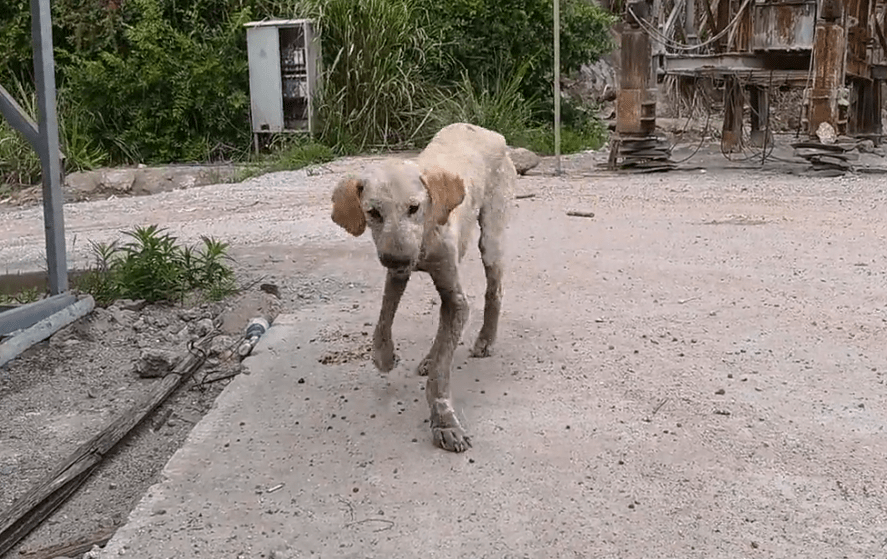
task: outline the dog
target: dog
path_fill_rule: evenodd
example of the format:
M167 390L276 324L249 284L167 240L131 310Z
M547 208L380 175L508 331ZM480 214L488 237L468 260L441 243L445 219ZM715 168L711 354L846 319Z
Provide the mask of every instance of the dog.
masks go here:
M415 160L387 160L361 177L343 179L332 192L332 221L354 236L361 236L369 226L380 263L387 269L380 314L373 336L373 363L382 373L392 370L398 361L391 332L394 317L412 272L419 271L429 274L441 299L439 326L430 350L418 367L418 373L427 377L426 397L430 408L432 434L435 445L452 452L463 452L471 447L471 440L456 416L452 401L450 381L454 351L461 339L469 316L469 306L460 282L459 265L467 250L476 223L480 226L479 248L485 271L486 285L483 324L470 354L473 358L490 356L496 338L503 294L505 235L517 175L502 134L467 123L455 123L442 128Z

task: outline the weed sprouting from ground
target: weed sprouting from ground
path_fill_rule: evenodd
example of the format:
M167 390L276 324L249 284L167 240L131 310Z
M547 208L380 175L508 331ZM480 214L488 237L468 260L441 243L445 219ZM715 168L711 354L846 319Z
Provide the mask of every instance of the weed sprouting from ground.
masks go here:
M233 270L229 266L228 244L206 236L201 237L202 246L195 248L178 244L177 239L155 224L145 227L137 227L122 233L130 239L121 245L117 240L109 244L90 242L94 266L77 279L76 286L79 290L92 294L99 306L105 306L117 299L143 299L149 302L167 301L180 302L192 293L207 300L219 300L237 291Z

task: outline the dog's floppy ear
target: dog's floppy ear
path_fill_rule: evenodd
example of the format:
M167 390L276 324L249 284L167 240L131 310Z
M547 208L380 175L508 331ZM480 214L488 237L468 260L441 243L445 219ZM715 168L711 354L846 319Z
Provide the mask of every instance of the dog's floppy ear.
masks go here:
M447 222L450 212L464 200L465 194L465 187L463 179L457 175L438 168L434 168L422 174L421 179L429 194L432 204L432 218L438 225L443 225Z
M334 190L332 196L332 220L338 225L354 236L360 236L366 228L366 221L360 201L360 195L364 187L363 182L357 179L345 179Z

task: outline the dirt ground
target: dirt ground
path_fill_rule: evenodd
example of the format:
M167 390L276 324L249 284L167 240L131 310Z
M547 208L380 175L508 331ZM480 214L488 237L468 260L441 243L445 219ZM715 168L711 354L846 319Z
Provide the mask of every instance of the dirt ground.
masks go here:
M597 168L607 154L593 153L564 159L565 176L553 177L550 159L519 182L515 215L500 353L510 358L508 386L496 379L497 406L522 405L520 413L533 412L534 399L587 408L588 424L561 425L558 408L540 410L550 456L565 473L574 467L573 445L597 438L601 460L582 469L587 485L576 494L624 511L601 521L616 542L620 518L629 513L664 522L679 517L687 533L717 517L726 548L707 543L710 558L742 544L748 556L760 550L770 557L883 557L887 550L886 467L887 357L883 344L887 327L887 182L882 175L852 175L832 180L798 176L800 164L774 160L767 167L727 162L708 147L683 170L656 175L616 175ZM372 276L371 241L350 239L329 221L329 191L338 179L372 162L365 158L340 160L320 168L268 175L240 183L72 204L65 211L74 266L87 262L86 240L109 241L128 226L161 223L186 240L208 233L231 242L241 278L279 285L282 313L344 304L339 295L362 289L361 308L373 303L383 275ZM60 337L36 348L0 372L0 510L149 386L131 371L141 345L152 342L181 344L197 323L221 310L209 307L190 313L150 307L124 325L104 313L87 321L72 344ZM192 382L119 449L79 493L19 548L35 549L121 523L226 383L201 388ZM0 207L0 254L8 272L40 268L43 233L40 207ZM339 328L332 317L325 332L328 364L368 361L362 332ZM433 317L433 294L425 281L412 285L404 313ZM353 276L325 272L324 262L367 252ZM469 273L473 308L478 306L482 287L476 270ZM594 211L594 218L565 217L568 210ZM622 489L600 484L619 478Z

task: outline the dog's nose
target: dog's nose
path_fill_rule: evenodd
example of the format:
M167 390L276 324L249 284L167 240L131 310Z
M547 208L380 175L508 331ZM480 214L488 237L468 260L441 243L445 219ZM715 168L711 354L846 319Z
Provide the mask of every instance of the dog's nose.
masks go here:
M388 254L380 254L379 259L383 266L392 269L401 269L409 267L412 261L408 258L400 256Z

